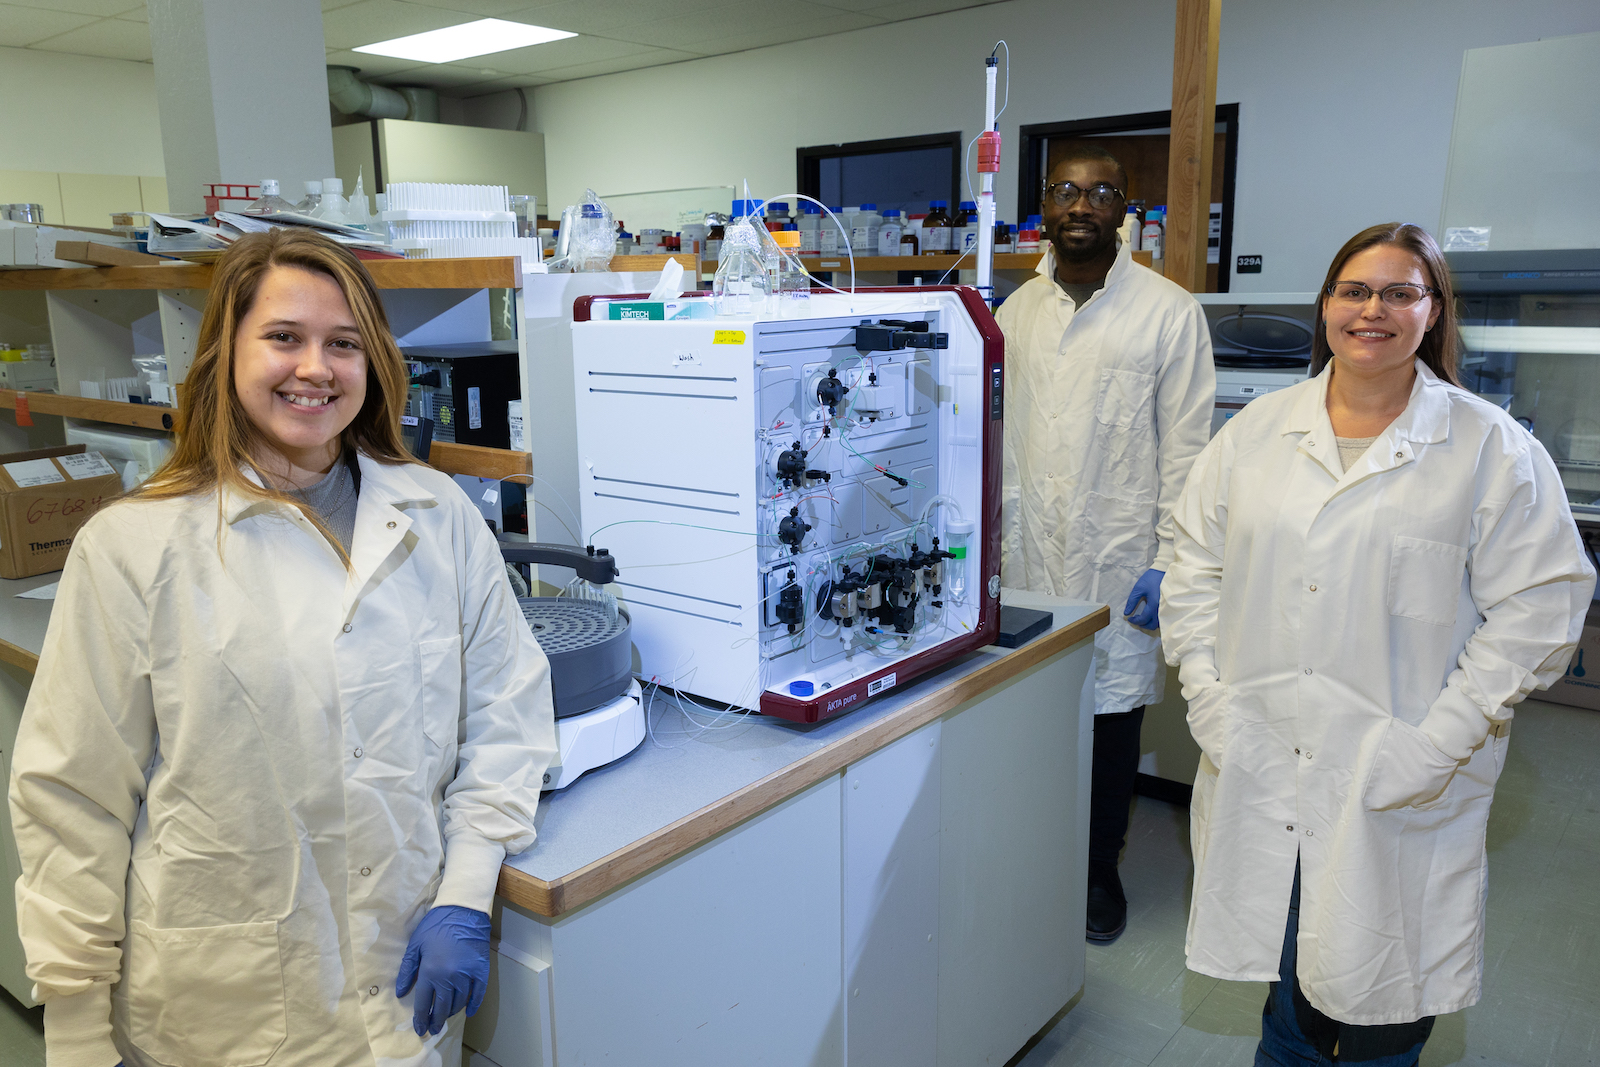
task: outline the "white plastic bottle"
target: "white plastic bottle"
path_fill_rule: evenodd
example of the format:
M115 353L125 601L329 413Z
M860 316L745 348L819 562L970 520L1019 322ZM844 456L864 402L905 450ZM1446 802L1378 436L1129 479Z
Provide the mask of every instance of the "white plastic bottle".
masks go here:
M1137 208L1129 206L1122 225L1119 229L1119 236L1132 252L1140 249L1141 226L1138 216Z
M335 177L324 178L322 183L323 189L322 198L317 208L312 212L313 216L331 223L343 225L348 221L347 208L342 181L342 179Z
M948 598L957 603L962 602L967 583L969 539L975 528L974 523L968 520L948 519L945 523L946 541L944 548L955 557L946 561L945 582Z
M819 254L821 250L822 215L820 206L802 201L800 208L801 213L797 220L797 226L800 237L800 254Z
M1163 259L1163 228L1159 217L1156 213L1156 208L1146 214L1146 221L1142 230L1139 246L1139 250L1151 252L1153 259L1158 260Z
M952 251L958 255L977 252L978 217L976 201L961 201L959 205L960 209L952 228Z
M883 212L883 221L878 233L878 244L874 254L881 256L899 256L901 252L901 237L904 231L901 219L901 212L896 209L888 209Z
M832 256L840 254L840 242L841 236L839 224L844 222L843 207L830 206L829 210L833 215L823 217L819 237L819 254L825 256Z
M851 224L851 251L858 256L871 256L877 253L879 232L882 222L882 216L878 213L876 203L863 203Z

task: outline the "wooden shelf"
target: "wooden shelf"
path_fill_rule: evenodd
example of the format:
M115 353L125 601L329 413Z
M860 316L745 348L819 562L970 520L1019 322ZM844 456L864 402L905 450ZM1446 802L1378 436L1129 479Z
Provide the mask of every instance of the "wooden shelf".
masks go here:
M173 261L169 264L142 267L50 268L0 270L0 290L27 290L31 291L116 289L134 290L209 289L213 270L213 265ZM521 288L521 274L517 257L486 257L458 259L363 260L379 289L452 289ZM631 257L657 259L665 257Z
M175 431L178 411L171 407L76 397L56 394L31 392L27 394L30 413L57 415L106 423L157 430ZM531 453L437 441L431 445L430 465L446 473L493 478L532 474ZM0 389L0 409L15 410L17 392Z
M958 270L976 270L972 257L958 257L954 255L919 255L898 257L855 257L855 268L858 273L873 272L921 272L926 282L929 274L940 274L957 266L958 259L964 260ZM994 270L1031 271L1036 268L1041 254L1031 252L1016 254L998 254L994 256ZM832 256L826 257L803 255L800 262L812 272L849 272L851 263L847 256ZM702 271L714 274L718 265L717 261L707 260L702 263Z
M668 260L677 260L687 273L695 269L695 261L692 253L668 255L622 255L614 256L610 263L610 270L614 272L637 271L657 271L664 270Z
M85 398L42 392L27 392L28 406L31 413L65 416L100 422L158 430L172 431L176 426L177 409L165 406ZM17 393L11 390L0 390L0 409L15 410Z

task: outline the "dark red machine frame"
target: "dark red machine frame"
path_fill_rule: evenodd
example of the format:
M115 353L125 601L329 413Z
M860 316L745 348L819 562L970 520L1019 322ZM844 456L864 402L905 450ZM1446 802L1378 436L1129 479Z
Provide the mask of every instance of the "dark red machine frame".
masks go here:
M1001 548L1001 488L1003 452L1004 336L978 291L971 286L924 286L920 287L860 287L854 292L873 293L949 291L957 294L983 339L986 420L984 424L982 465L983 535L980 553L980 577L977 587L981 600L977 629L837 688L804 699L763 691L759 708L762 713L801 723L812 723L864 705L874 682L894 674L896 681L872 694L877 695L898 687L972 650L993 643L998 635L999 612L998 583ZM644 299L648 294L609 294L579 297L574 304L574 321L585 322L590 320L595 299L607 302ZM684 296L709 295L688 293Z

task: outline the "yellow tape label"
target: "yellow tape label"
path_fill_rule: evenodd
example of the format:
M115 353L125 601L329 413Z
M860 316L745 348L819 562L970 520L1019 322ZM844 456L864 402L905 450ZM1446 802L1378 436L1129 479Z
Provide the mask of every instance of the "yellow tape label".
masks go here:
M716 330L714 334L713 343L719 345L727 344L740 345L746 343L746 332L739 330Z

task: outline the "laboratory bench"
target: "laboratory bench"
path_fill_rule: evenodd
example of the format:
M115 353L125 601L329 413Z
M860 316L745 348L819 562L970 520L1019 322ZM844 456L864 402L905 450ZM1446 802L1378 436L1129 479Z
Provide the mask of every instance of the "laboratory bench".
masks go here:
M491 991L465 1032L472 1067L545 1067L596 1062L697 1065L712 1063L950 1065L1005 1062L1077 995L1084 981L1084 925L1092 703L1080 699L1092 667L1092 636L1110 621L1107 607L1007 590L1006 602L1052 610L1054 628L1017 649L981 648L856 709L809 726L757 715L719 717L689 709L713 730L691 727L658 695L650 716L653 732L632 755L540 799L537 844L502 867L495 906ZM10 755L53 602L15 596L59 579L59 572L0 584L0 760L9 781ZM31 1003L12 907L0 907L0 983L24 1004ZM11 886L20 874L8 813L0 823L0 873Z

